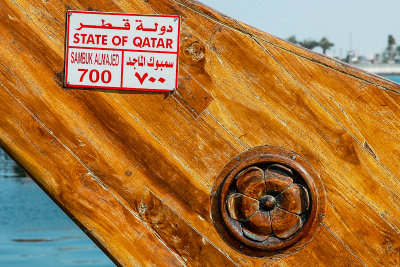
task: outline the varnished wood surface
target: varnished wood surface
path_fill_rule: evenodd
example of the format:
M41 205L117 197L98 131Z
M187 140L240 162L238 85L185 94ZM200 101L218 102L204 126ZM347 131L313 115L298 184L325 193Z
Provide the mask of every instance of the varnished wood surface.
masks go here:
M34 1L22 0L5 0L0 2L0 29L2 36L0 48L0 145L22 165L35 179L99 244L118 264L130 266L232 265L255 266L315 266L319 265L342 266L388 266L400 264L400 105L400 87L382 78L364 73L349 66L295 46L222 15L198 3L185 0L113 0ZM248 149L261 145L282 146L303 156L319 174L326 193L326 213L320 231L306 247L290 255L262 259L243 255L226 244L216 231L210 216L210 192L218 174L231 158ZM68 9L91 10L145 14L173 14L182 16L179 79L179 89L173 95L66 89L62 88L64 56L65 14Z

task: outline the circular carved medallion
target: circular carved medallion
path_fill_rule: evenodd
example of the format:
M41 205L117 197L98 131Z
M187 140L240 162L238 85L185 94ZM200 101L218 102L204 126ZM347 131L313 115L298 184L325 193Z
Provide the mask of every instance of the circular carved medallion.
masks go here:
M264 146L252 149L234 158L222 171L218 177L212 193L212 216L216 227L223 238L233 247L247 254L257 256L265 256L283 254L299 249L309 242L315 233L323 217L324 204L324 192L320 179L310 164L300 156L284 148Z

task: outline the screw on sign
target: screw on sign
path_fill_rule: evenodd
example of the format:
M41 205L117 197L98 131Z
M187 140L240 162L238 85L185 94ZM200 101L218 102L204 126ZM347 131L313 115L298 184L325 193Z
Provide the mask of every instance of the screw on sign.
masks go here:
M153 91L171 91L177 88L179 44L180 22L180 16L120 14L114 13L75 11L68 11L67 22L65 73L65 86L70 87L96 88L130 90Z

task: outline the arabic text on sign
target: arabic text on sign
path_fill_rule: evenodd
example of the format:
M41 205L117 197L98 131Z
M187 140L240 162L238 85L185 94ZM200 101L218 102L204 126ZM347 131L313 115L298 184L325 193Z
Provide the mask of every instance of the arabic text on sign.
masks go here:
M80 30L84 28L104 29L121 30L130 30L130 26L129 19L123 19L122 22L125 22L123 26L114 26L110 23L106 23L104 19L101 19L101 25L85 25L82 23L80 23L80 27L75 30ZM156 32L157 32L158 23L154 23L154 28L149 28L143 27L143 25L142 20L136 20L136 23L138 23L138 25L135 29L139 31ZM163 35L167 32L173 32L173 29L171 25L170 26L169 24L167 29L165 25L160 27L160 31L159 35Z
M130 57L126 65L131 66L143 67L145 66L155 68L154 70L158 70L159 69L162 71L163 68L173 68L175 63L161 60L156 60L155 61L154 56L150 57L146 65L146 57L144 56L140 56L137 58L136 58L131 59Z

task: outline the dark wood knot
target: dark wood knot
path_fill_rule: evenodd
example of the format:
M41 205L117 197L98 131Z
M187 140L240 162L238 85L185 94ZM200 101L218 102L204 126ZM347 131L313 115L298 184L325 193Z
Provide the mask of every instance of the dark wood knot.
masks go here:
M212 201L212 215L218 230L225 240L231 240L230 244L243 252L257 256L266 255L270 252L282 251L294 245L308 235L314 232L313 228L318 227L315 221L320 218L316 215L321 213L320 203L321 203L315 183L320 184L319 178L308 162L298 155L282 148L270 147L258 147L233 158L221 173L214 188L218 195Z
M200 62L204 60L205 56L205 50L206 52L205 45L200 41L196 41L186 44L184 51L185 56L186 60L191 62L191 64L195 64Z

